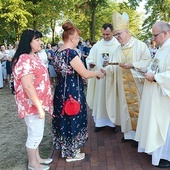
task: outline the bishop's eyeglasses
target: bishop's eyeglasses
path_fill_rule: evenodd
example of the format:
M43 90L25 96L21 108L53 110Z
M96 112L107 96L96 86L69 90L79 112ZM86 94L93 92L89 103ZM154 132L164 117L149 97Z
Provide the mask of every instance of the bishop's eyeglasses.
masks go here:
M126 31L127 30L123 30L122 32L112 35L116 38L119 37L122 33Z

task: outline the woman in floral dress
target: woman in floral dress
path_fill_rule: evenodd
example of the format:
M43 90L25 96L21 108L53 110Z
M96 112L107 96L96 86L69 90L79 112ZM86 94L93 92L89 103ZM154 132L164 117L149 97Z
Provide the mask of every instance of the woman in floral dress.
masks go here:
M62 37L64 43L57 51L55 55L55 60L54 64L55 70L57 74L58 79L55 91L54 98L54 117L52 123L53 132L54 136L54 144L56 148L61 150L62 157L66 157L66 161L69 162L74 161L81 160L85 158L85 153L80 153L80 148L86 142L88 138L87 123L87 118L86 101L84 91L84 87L82 78L91 78L93 77L100 78L104 77L104 70L95 71L91 71L87 70L79 57L77 52L75 49L78 43L79 39L80 31L70 22L66 22L62 27L64 31ZM74 116L68 116L66 113L62 114L63 106L63 98L67 99L71 93L74 99L80 99L81 106L80 110L78 114Z
M47 170L51 167L47 165L41 165L44 164L48 164L52 162L52 158L44 159L41 158L39 152L39 146L42 140L44 131L45 117L45 110L51 114L52 114L52 100L51 87L48 72L46 66L42 63L40 59L36 53L40 51L42 42L41 39L42 35L43 34L36 30L28 29L23 32L20 40L18 48L13 58L12 63L12 68L14 79L15 97L18 114L19 118L23 118L25 122L27 129L27 133L26 148L28 156L28 170Z

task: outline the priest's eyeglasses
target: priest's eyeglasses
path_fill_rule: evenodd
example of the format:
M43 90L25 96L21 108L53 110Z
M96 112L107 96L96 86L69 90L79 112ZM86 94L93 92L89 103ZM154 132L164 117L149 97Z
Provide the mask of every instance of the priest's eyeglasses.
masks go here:
M169 31L170 31L170 30L165 30L158 33L159 34L154 34L152 35L152 39L154 39L159 35L164 32Z
M127 30L125 30L121 32L113 35L115 38L119 37L122 33L126 31Z
M153 39L157 37L159 35L165 31L162 31L157 34L153 34L152 37Z

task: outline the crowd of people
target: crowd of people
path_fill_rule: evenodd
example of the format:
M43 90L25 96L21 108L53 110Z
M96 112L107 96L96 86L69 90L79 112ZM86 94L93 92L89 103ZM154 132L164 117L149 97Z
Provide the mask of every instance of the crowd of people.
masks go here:
M18 47L19 41L16 41L13 46L12 42L7 45L8 44L1 44L0 49L0 89L4 87L10 87L8 88L12 90L12 94L14 92L13 87L13 77L11 67L11 62ZM55 51L63 45L63 41L59 41L58 43L48 43L45 45L42 41L41 50L37 52L37 53L41 60L46 66L50 77L51 87L55 87L57 80L57 75L54 69L53 62L54 64L54 57ZM82 38L80 36L78 45L76 47L77 52L81 55L82 60L86 68L87 68L86 63L85 61L87 57L92 46L90 39L88 39L84 42ZM86 82L85 79L83 79L84 83Z
M127 13L120 14L114 11L113 18L113 24L109 23L104 23L101 29L102 35L102 39L94 44L88 38L84 43L81 37L81 31L75 26L71 22L67 22L62 25L63 32L61 41L57 44L52 44L48 43L45 49L41 39L43 34L36 30L27 29L23 33L19 42L15 43L14 49L10 43L7 51L4 45L1 45L0 62L0 88L3 88L3 82L9 86L9 82L13 77L14 81L15 96L19 117L24 118L27 129L27 133L26 148L28 156L28 170L47 170L51 168L47 165L54 161L50 158L46 159L42 159L39 154L39 146L43 137L45 118L45 112L49 112L52 117L53 146L60 151L62 156L67 162L78 161L85 158L85 153L81 153L81 148L86 142L88 138L87 105L92 109L92 115L95 123L94 132L99 133L107 126L111 128L113 133L117 133L119 125L123 134L122 142L126 142L130 141L132 147L138 147L138 152L144 152L152 156L152 164L157 167L164 168L170 167L170 116L169 112L170 108L170 69L169 65L170 55L170 24L164 21L157 21L152 28L152 39L151 43L152 47L131 35L129 27L129 17ZM75 99L81 105L76 113L73 107ZM87 82L87 96L84 92L84 86ZM54 87L54 94L50 91Z
M7 45L9 46L7 48L5 44L1 44L0 49L0 88L4 88L2 87L7 86L10 88L11 88L11 84L10 84L12 80L11 81L12 77L11 76L12 72L11 68L11 64L10 64L15 53L18 46L19 41L16 41L14 45L14 47L11 43Z

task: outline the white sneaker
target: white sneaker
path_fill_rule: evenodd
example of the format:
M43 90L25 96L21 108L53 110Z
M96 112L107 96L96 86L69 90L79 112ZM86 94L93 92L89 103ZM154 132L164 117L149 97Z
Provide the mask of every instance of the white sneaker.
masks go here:
M67 157L66 159L66 162L78 161L84 159L85 157L85 153L76 153L76 156L72 158L70 157L71 158Z
M80 148L78 149L76 149L76 154L81 152Z

